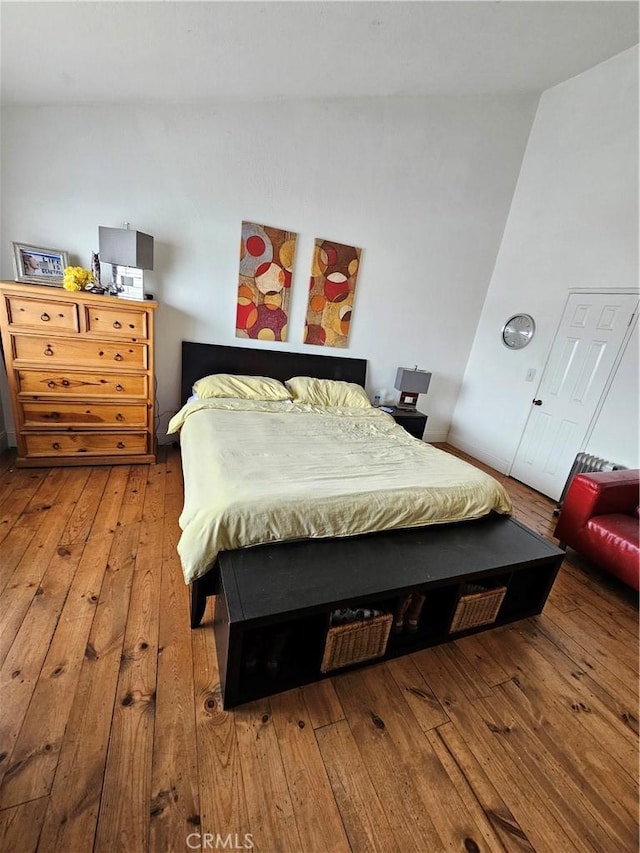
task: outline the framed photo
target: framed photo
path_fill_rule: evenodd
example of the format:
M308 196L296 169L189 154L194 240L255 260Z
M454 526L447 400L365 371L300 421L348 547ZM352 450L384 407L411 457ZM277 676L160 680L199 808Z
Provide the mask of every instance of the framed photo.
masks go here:
M35 283L54 286L62 286L64 270L68 263L68 256L67 252L55 249L49 249L13 242L14 258L15 280L19 282Z

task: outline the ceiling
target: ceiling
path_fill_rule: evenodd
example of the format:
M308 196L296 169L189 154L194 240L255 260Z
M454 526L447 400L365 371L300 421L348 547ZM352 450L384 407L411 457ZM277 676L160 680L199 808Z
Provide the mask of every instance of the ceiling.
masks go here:
M374 96L465 95L540 92L631 47L638 42L638 3L612 0L513 2L434 0L374 2L168 2L39 2L2 0L0 7L1 60L0 95L3 104L121 103Z

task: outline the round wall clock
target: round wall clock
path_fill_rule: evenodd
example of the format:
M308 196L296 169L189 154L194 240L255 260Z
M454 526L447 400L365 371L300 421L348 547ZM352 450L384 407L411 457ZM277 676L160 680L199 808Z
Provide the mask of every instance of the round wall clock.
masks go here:
M526 346L531 340L535 331L535 323L531 315L519 313L512 316L508 319L502 329L502 340L505 346L511 349L520 349Z

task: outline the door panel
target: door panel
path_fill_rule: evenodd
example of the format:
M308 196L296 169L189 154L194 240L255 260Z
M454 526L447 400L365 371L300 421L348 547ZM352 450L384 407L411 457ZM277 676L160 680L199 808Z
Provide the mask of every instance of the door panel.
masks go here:
M559 498L576 454L580 450L616 360L638 302L637 294L601 294L570 294L536 397L543 403L532 407L510 474L514 477L554 499Z

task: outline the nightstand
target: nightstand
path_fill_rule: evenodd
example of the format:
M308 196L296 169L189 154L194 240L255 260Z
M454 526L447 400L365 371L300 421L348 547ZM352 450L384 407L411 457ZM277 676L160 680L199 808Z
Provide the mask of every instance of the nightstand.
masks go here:
M389 413L395 421L415 438L422 439L427 422L428 416L417 410L408 410L395 407L387 407L393 409Z

